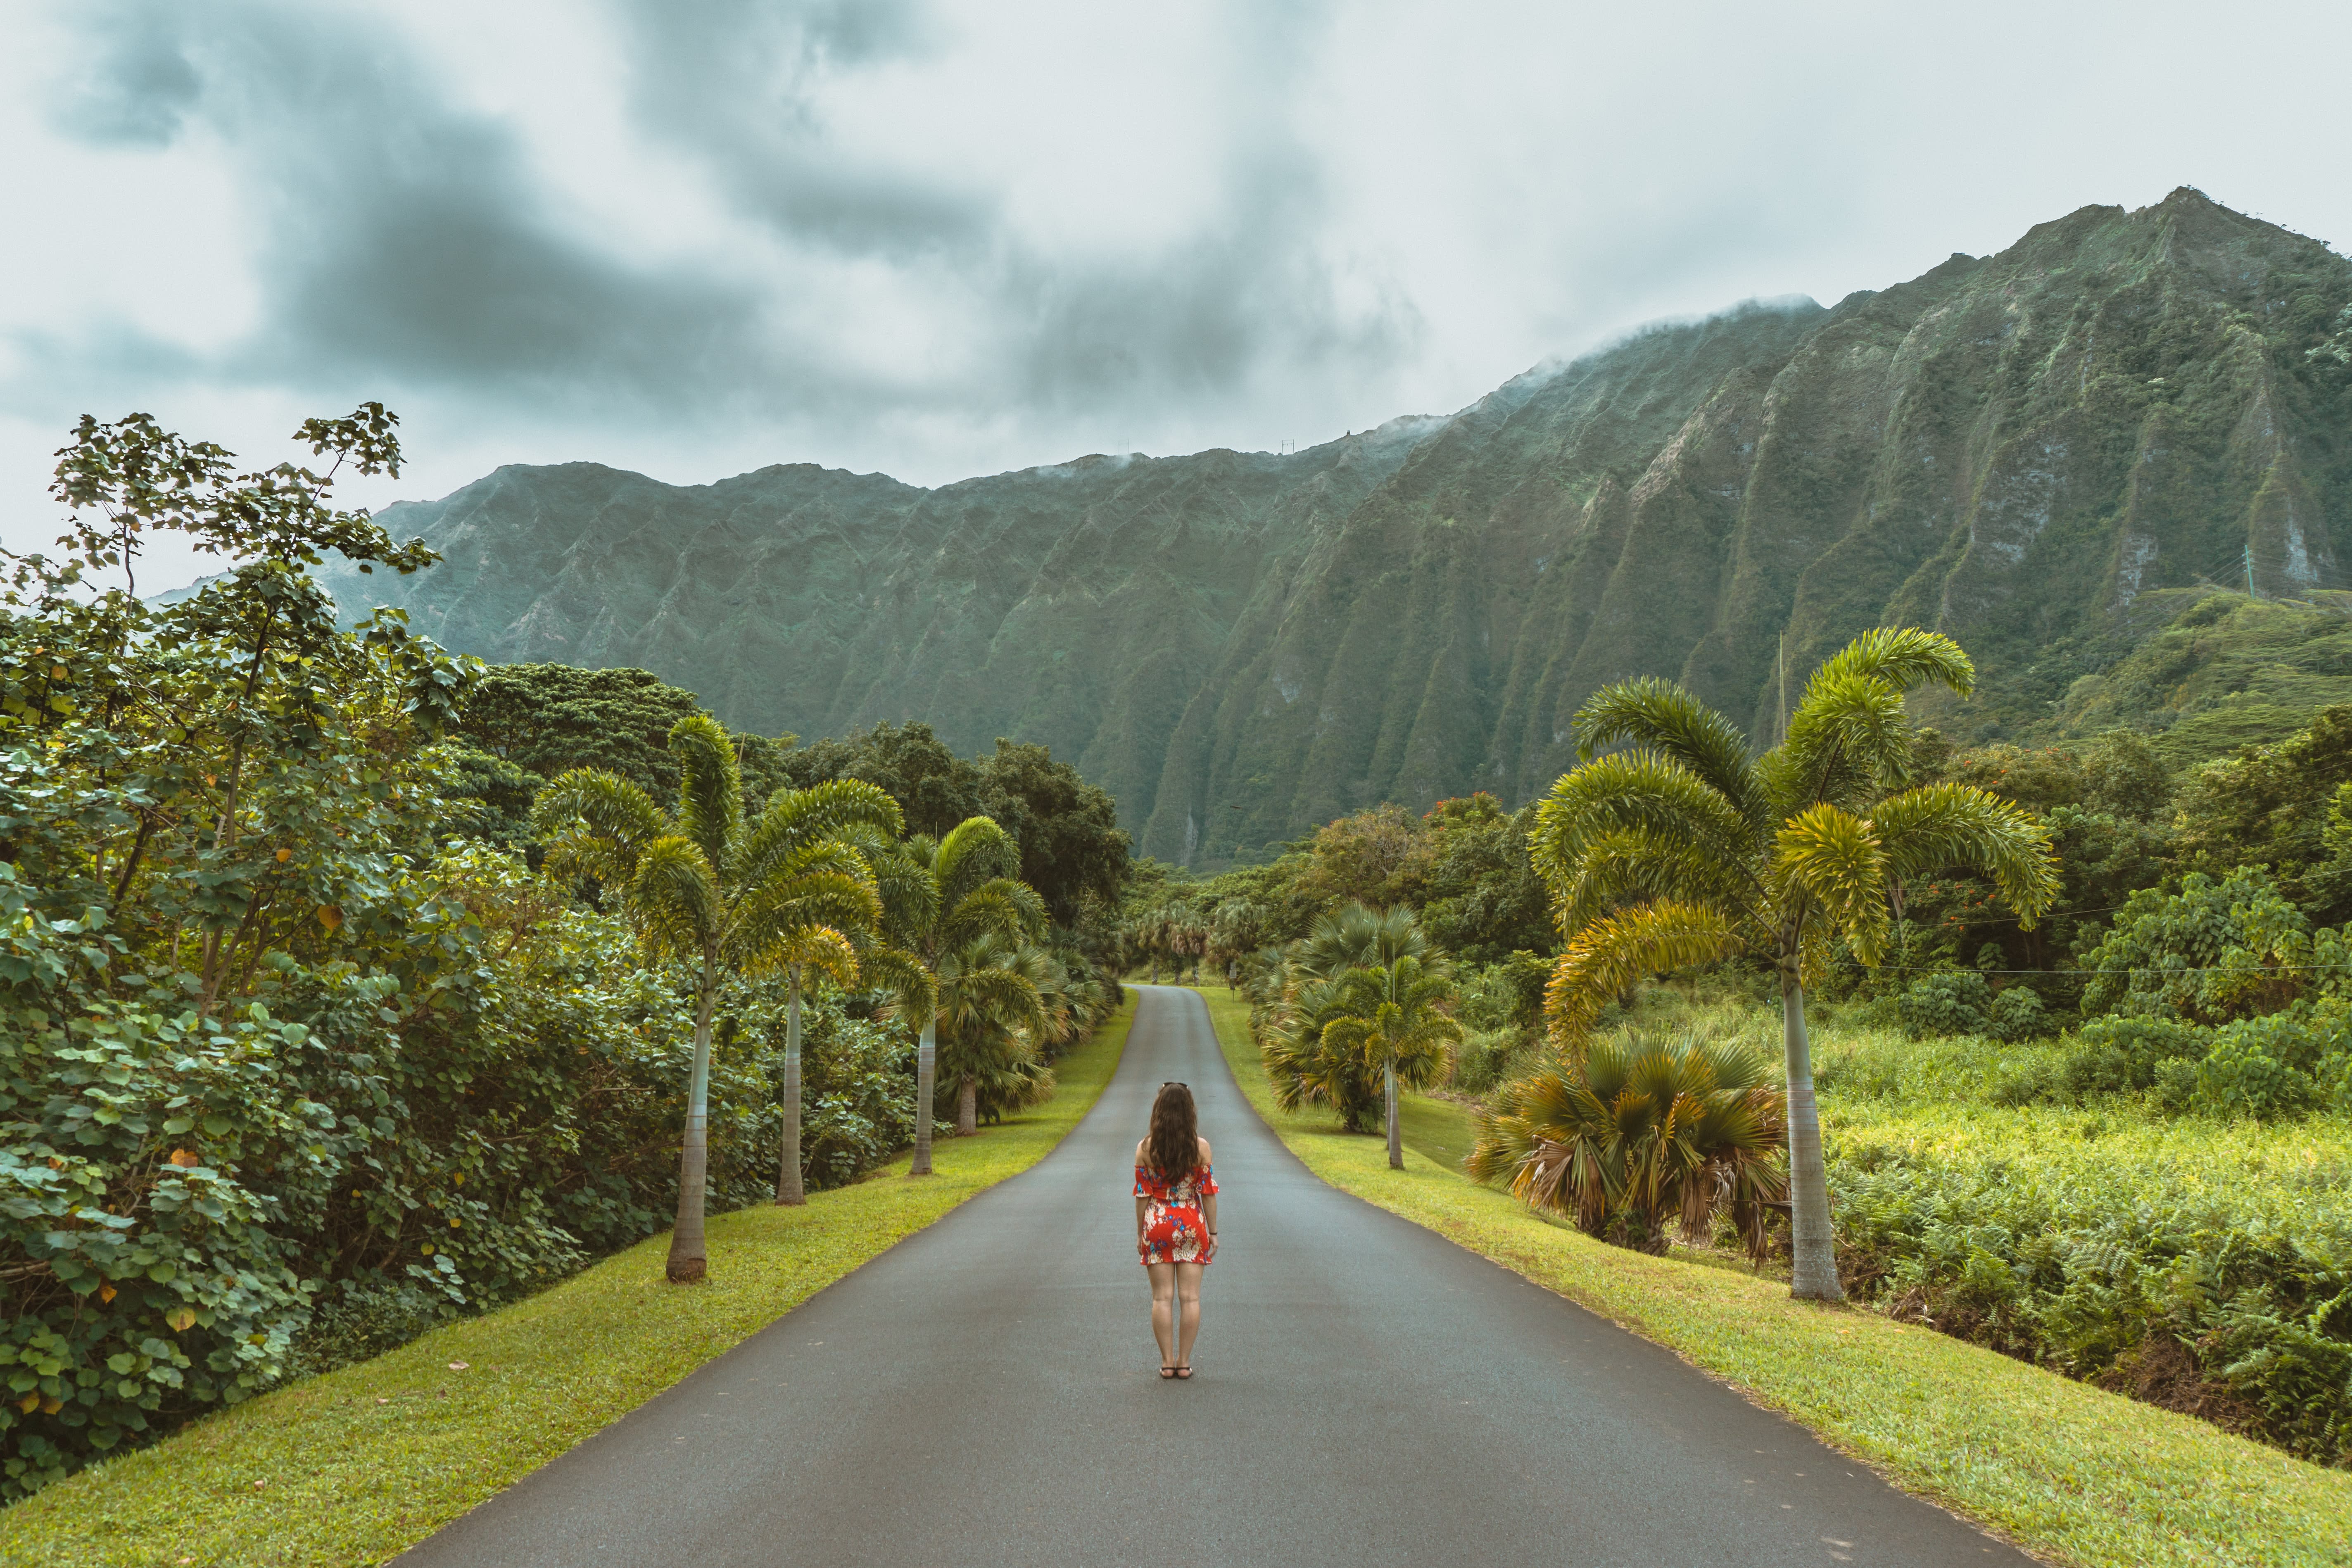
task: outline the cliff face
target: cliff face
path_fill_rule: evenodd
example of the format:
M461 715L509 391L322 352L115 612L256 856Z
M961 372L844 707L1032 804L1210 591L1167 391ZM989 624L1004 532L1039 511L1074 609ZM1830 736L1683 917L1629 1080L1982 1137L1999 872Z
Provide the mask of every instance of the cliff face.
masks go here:
M1793 681L1859 629L1898 620L1949 631L1979 660L1979 694L1931 714L1964 735L2048 733L2070 690L2164 624L2182 588L2210 580L2295 598L2339 587L2352 513L2352 366L2342 363L2352 265L2321 246L2183 192L2143 211L2087 207L1984 259L1957 257L1917 279L1823 310L1807 300L1653 330L1568 364L1529 373L1450 418L1402 421L1301 453L1087 459L930 489L799 465L682 489L592 465L503 469L439 502L388 510L387 527L422 534L448 559L409 581L334 576L349 604L394 594L425 633L489 658L641 665L694 690L734 724L823 735L881 719L923 718L964 751L1005 735L1047 742L1113 790L1144 851L1209 867L1381 798L1417 805L1477 787L1524 799L1570 763L1570 716L1594 687L1632 673L1670 674L1769 735L1781 638Z

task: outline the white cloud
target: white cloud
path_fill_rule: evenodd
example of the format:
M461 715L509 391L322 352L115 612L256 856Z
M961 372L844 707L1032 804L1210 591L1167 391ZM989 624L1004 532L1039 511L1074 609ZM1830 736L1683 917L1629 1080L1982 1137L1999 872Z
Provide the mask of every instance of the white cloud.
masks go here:
M635 0L375 5L230 0L201 9L149 0L73 11L0 5L0 197L19 225L0 269L0 533L16 547L49 537L46 458L76 415L142 409L270 461L298 417L379 396L402 410L415 466L382 495L443 493L499 462L595 458L682 481L804 458L934 482L1102 449L1274 446L1466 404L1518 370L1659 316L1696 313L1748 297L1882 287L2094 201L2144 205L2179 184L2342 247L2352 236L2334 107L2352 18L2338 4L2207 6L1988 4L1961 14L1879 5L1241 4L1120 8L1074 0Z

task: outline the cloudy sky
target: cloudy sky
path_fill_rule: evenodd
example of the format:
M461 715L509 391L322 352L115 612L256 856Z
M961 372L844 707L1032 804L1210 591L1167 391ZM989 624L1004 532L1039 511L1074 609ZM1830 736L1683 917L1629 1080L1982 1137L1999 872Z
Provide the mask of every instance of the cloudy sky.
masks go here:
M0 5L0 542L24 549L55 534L47 457L77 415L143 411L270 462L299 418L381 398L401 413L413 466L366 500L441 495L502 462L593 458L685 483L801 459L935 482L1093 452L1308 444L1403 413L1450 411L1519 371L1653 320L1797 292L1829 300L2012 242L2027 226L2095 202L2144 206L2179 185L2352 249L2352 142L2343 114L2352 5L1979 0L1977 4L1332 4L991 0L404 0L397 5L219 0Z

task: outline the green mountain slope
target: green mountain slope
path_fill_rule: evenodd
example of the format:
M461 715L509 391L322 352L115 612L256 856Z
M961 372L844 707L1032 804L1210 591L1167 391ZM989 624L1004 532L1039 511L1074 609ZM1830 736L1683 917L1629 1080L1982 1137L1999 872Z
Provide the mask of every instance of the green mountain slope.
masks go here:
M735 724L824 735L881 719L922 719L966 752L1003 735L1046 742L1114 792L1144 851L1211 868L1374 800L1416 805L1480 787L1516 801L1544 788L1570 760L1569 717L1596 685L1636 672L1670 674L1766 731L1783 637L1792 680L1858 630L1892 620L1942 627L1979 659L1979 694L1927 715L1960 738L2051 735L2152 700L2085 688L2170 624L2212 583L2295 599L2347 585L2338 558L2352 504L2352 261L2183 189L2149 209L2085 208L1984 259L1958 256L1916 279L1825 309L1803 300L1650 330L1577 361L1528 373L1452 417L1406 420L1300 453L1086 459L929 489L799 465L682 489L592 465L504 469L435 504L401 506L383 520L444 550L446 563L404 583L333 579L350 604L394 594L426 633L491 658L641 665L692 689Z

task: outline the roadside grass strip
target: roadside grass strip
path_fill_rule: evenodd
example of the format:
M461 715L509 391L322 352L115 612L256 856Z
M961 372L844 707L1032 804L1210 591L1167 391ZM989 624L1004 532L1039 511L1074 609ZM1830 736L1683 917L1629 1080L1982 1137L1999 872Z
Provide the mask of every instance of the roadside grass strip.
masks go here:
M1432 1152L1466 1145L1469 1112L1445 1101L1410 1096L1402 1113L1407 1169L1389 1171L1381 1139L1342 1134L1321 1116L1278 1111L1248 1029L1246 1003L1203 991L1227 1060L1252 1105L1318 1178L1448 1237L1665 1347L1767 1406L1784 1412L1906 1489L2000 1531L2042 1558L2104 1568L2162 1564L2304 1565L2352 1563L2352 1474L2315 1467L2190 1418L2096 1389L1981 1348L1864 1310L1796 1303L1780 1284L1744 1271L1615 1249L1537 1215L1505 1193L1482 1186Z
M158 1444L67 1479L0 1513L0 1563L61 1568L233 1568L382 1563L735 1346L812 1295L989 1186L1027 1169L1055 1147L1100 1096L1118 1064L1136 1006L1132 995L1091 1041L1055 1063L1058 1091L1047 1101L971 1139L936 1142L933 1178L910 1181L907 1155L847 1187L812 1194L804 1209L761 1205L709 1220L710 1280L697 1287L671 1287L663 1279L667 1234L656 1237L524 1301L443 1328L380 1358L293 1384L198 1422Z

